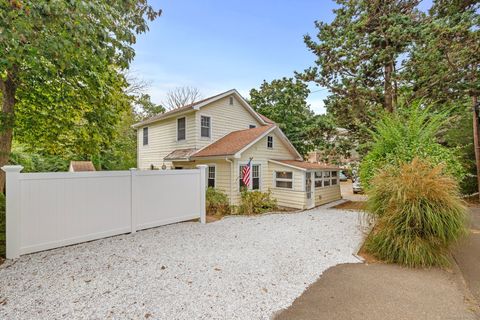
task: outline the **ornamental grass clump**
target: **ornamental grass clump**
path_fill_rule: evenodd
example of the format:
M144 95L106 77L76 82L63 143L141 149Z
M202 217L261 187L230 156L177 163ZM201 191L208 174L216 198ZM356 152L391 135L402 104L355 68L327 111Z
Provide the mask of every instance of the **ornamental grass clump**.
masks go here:
M413 267L443 266L448 264L449 247L461 236L466 233L466 209L460 197L458 182L446 173L442 165L433 165L426 161L415 158L412 162L404 164L399 167L386 167L373 178L371 187L368 191L368 209L376 217L376 224L372 232L367 238L365 245L365 250L378 258L385 261Z

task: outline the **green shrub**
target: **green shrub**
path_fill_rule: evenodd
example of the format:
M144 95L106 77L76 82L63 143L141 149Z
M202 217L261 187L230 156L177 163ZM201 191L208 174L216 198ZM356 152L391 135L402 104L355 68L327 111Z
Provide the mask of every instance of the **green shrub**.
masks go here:
M372 148L363 160L360 166L360 175L362 180L362 184L368 189L371 180L378 171L388 165L398 166L404 163L410 162L416 157L421 159L425 159L434 165L440 164L444 165L445 172L453 176L459 183L463 178L466 172L456 156L455 150L450 149L440 144L437 138L437 134L448 119L447 113L434 113L428 108L422 108L419 102L407 109L401 109L396 113L385 113L375 125L375 130L371 132L373 143Z
M221 191L217 189L209 187L206 192L206 213L209 215L227 215L231 213L231 209L229 203L227 195Z
M415 159L410 163L397 167L389 166L375 176L368 191L368 209L376 218L376 224L373 230L366 240L365 249L378 258L388 262L397 263L413 267L420 266L448 265L448 250L450 245L466 232L466 209L461 199L457 182L445 173L442 165L433 165L424 160Z
M245 190L241 192L241 201L238 207L237 213L250 215L253 214L259 214L275 210L277 208L277 204L276 199L272 198L270 191L266 192L256 191L247 191Z
M6 251L6 218L5 213L6 215L5 208L5 196L0 191L0 257L5 257Z

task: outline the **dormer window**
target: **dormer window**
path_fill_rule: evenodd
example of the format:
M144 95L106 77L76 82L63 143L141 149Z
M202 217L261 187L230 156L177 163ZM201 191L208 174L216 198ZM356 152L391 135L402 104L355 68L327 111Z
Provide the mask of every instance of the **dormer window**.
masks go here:
M210 138L211 136L211 118L207 116L201 116L201 137L206 138Z
M272 149L273 149L273 136L267 136L267 148Z
M234 101L232 96L231 98L230 96L229 101L229 105L233 105L234 104L233 101Z

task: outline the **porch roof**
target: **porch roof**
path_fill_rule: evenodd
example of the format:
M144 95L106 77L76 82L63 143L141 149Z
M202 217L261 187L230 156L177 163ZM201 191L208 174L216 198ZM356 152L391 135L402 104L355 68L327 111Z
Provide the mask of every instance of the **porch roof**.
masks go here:
M164 157L164 160L170 160L168 161L175 160L188 160L190 156L196 152L198 150L194 148L187 148L185 149L177 149L171 152L171 153Z

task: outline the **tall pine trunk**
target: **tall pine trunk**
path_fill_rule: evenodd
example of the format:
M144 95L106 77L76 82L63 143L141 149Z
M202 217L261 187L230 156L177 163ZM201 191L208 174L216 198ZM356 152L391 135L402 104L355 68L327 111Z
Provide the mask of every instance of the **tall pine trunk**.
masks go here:
M8 73L6 80L0 79L0 90L2 94L2 107L0 115L0 122L1 126L0 131L0 167L1 167L7 164L9 160L12 146L14 119L14 113L15 99L16 87L15 80L12 73ZM0 169L0 192L4 192L5 182L5 173Z

